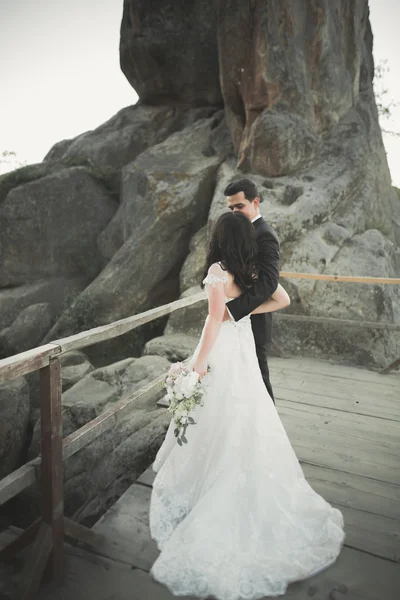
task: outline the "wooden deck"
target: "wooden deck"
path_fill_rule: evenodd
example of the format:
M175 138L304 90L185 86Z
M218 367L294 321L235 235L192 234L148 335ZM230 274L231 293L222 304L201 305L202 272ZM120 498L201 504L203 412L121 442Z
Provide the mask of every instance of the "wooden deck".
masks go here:
M283 598L294 600L398 600L400 596L400 372L382 375L369 371L308 359L275 359L270 360L272 381L277 401L278 411L309 482L321 495L343 512L345 520L346 544L338 560L329 570L301 583L291 585ZM170 600L172 596L164 587L152 581L148 572L157 555L157 549L149 534L148 513L153 474L150 468L94 526L94 530L104 534L105 542L94 550L68 546L66 576L62 587L44 586L38 596L38 600L83 600L89 598L104 600Z

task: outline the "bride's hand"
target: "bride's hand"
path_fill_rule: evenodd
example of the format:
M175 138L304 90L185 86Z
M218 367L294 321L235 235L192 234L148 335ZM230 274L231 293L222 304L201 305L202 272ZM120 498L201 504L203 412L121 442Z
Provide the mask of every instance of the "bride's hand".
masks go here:
M197 372L199 374L199 378L202 379L207 373L208 366L206 360L201 360L197 359L193 367L193 371Z

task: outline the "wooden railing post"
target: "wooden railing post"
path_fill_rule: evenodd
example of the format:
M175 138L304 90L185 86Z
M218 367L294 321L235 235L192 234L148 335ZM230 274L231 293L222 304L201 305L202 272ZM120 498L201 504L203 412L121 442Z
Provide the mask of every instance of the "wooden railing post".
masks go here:
M58 357L50 358L49 365L40 370L40 403L41 425L41 457L42 521L52 527L52 550L50 571L53 578L58 578L63 574L64 554L64 506L63 483L63 460L62 407L61 390L62 392L61 367Z
M62 426L61 367L58 357L51 357L48 365L40 368L40 407L41 429L41 473L40 480L42 505L41 518L20 536L11 550L15 550L29 542L28 532L32 529L32 535L37 531L36 537L25 565L20 580L16 600L34 600L45 570L51 579L62 578L64 567L64 521L63 490L63 449Z

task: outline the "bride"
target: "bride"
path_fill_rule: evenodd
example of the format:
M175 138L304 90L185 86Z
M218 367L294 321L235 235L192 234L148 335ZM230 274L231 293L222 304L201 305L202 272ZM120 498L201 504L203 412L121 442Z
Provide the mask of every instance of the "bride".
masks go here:
M199 343L189 364L199 375L205 388L204 405L195 409L191 414L197 424L189 426L186 435L188 442L181 447L175 442L173 421L152 467L157 474L153 486L150 509L150 531L161 552L150 571L153 578L167 586L174 595L191 595L203 598L210 596L222 600L253 600L268 596L283 595L289 583L310 577L334 563L340 552L344 539L342 514L313 490L307 482L273 403L265 387L260 370L249 315L238 321L223 321L226 303L251 285L257 275L257 248L252 224L243 214L224 213L218 220L211 240L204 282L207 288L209 311ZM271 312L289 304L287 293L279 285L277 291L254 312Z

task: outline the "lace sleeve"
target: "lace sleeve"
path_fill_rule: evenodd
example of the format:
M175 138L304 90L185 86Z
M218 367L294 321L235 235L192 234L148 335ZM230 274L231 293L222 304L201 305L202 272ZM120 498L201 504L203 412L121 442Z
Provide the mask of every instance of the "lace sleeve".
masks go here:
M217 262L210 267L207 275L203 281L203 284L210 285L215 288L218 283L222 283L225 285L229 280L228 274L222 269Z

